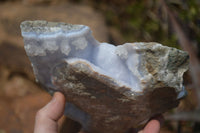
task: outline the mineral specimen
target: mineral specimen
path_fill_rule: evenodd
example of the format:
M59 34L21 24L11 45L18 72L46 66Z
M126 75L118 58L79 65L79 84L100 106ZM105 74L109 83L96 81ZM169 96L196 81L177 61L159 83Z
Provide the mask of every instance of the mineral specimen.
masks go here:
M37 81L44 86L49 93L60 91L64 93L67 100L65 114L82 125L84 130L90 133L124 133L133 127L137 127L146 121L152 116L166 111L177 106L180 99L186 94L182 84L183 80L182 75L188 68L189 57L186 52L173 48L167 47L157 43L127 43L123 45L116 46L106 43L100 43L93 38L89 27L82 25L76 25L43 21L26 21L21 23L22 35L24 39L25 47L26 52L31 62Z

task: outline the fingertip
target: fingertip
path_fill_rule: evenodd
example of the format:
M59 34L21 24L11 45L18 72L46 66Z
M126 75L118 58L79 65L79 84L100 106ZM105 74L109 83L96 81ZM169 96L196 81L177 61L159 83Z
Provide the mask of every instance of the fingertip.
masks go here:
M57 102L64 103L65 103L65 97L63 93L59 92L55 92L53 96L53 100L55 98L57 100L59 101Z
M53 96L51 101L48 104L38 111L40 113L37 113L40 118L40 119L44 117L44 118L51 119L55 121L57 121L63 114L65 106L65 96L60 92L55 92Z
M52 105L53 103L52 107L53 107L51 110L51 116L53 117L50 117L56 121L62 116L64 111L65 105L65 95L64 97L63 93L59 92L55 92L53 96L52 102L53 100Z
M143 131L143 133L159 133L160 129L160 122L158 120L152 119L154 120L149 121L147 125L145 127Z
M42 108L37 112L35 122L36 122L35 125L34 133L44 133L44 131L50 133L57 132L57 121L60 119L63 114L65 105L65 99L64 95L60 92L55 92L52 99L47 105Z
M162 126L164 122L164 118L163 115L159 114L157 115L155 115L155 116L151 118L151 120L155 120L159 121L161 126Z
M148 123L151 124L152 128L153 126L156 127L160 127L160 122L157 120L152 120Z

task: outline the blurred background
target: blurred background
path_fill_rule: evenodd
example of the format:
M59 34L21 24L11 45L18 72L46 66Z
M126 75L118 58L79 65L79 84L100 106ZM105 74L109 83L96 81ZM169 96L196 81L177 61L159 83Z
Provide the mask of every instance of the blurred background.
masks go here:
M0 133L28 133L33 132L34 121L35 113L51 99L51 96L40 87L35 81L30 63L25 53L19 25L23 20L43 20L65 22L75 24L82 24L90 26L96 39L102 42L108 42L117 45L127 42L148 42L152 41L161 43L165 45L188 51L190 58L190 70L184 74L184 84L189 94L180 103L178 108L171 110L164 114L165 121L160 133L200 133L200 0L124 0L0 0ZM61 126L60 133L76 133L80 128L79 124L65 117L60 120Z

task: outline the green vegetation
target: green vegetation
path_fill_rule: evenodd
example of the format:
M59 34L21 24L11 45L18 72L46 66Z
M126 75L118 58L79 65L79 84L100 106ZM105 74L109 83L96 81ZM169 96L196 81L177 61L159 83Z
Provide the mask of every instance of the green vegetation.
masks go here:
M104 12L106 18L107 24L118 29L119 29L125 40L129 42L136 41L152 41L161 43L170 46L174 47L179 48L177 36L174 33L173 28L168 17L166 13L163 9L160 0L143 0L139 1L133 0L134 1L122 0L113 0L109 1L103 0L97 0L93 1L94 7ZM166 0L168 7L176 14L177 18L184 30L187 35L188 33L188 38L195 42L200 49L200 38L200 2L197 0L179 1L181 0Z

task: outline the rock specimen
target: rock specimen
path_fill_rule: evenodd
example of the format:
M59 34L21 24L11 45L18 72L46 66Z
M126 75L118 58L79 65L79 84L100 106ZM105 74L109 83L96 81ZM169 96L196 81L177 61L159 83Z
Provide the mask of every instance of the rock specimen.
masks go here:
M185 95L185 91L182 84L183 80L182 75L188 68L189 55L185 52L174 48L167 47L157 43L127 43L123 45L116 46L106 43L100 43L93 38L89 27L82 25L75 25L42 21L26 21L21 23L22 36L24 37L25 49L28 56L32 64L37 81L43 85L48 92L52 93L56 91L60 91L64 93L67 99L65 114L72 119L77 121L82 124L84 130L90 133L124 133L132 127L137 127L149 119L153 115L164 112L178 105L179 99Z

